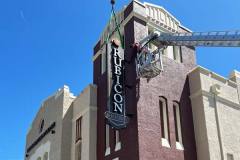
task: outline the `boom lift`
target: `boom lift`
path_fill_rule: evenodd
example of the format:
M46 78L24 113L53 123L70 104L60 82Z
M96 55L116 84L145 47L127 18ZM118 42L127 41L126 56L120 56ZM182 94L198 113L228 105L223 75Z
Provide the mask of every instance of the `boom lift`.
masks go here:
M190 46L195 47L199 46L210 47L240 47L240 31L213 32L177 33L174 29L174 33L158 32L154 32L150 34L138 43L134 44L133 47L136 47L137 51L136 62L136 69L138 78L153 78L160 74L163 70L162 59L162 54L168 46ZM108 120L108 123L113 127L117 129L125 128L130 118L126 116L125 106L124 71L124 39L120 31L120 26L117 21L116 15L114 9L115 0L111 0L112 9L111 12L111 17L114 20L117 33L119 37L120 42L118 43L114 40L112 41L111 50L112 48L111 54L112 58L107 58L110 65L107 71L109 76L108 83L109 97L107 111L105 112L105 116ZM149 48L149 44L153 44L155 49L155 50ZM110 39L108 34L105 43Z
M162 60L162 56L163 50L170 46L186 46L199 47L197 46L206 47L240 47L240 30L235 31L226 31L204 32L198 32L176 33L168 33L155 31L146 37L138 43L137 43L132 46L137 47L138 53L136 59L136 69L138 78L149 78L147 79L153 78L160 74L163 69ZM112 7L112 11L114 15L117 28L122 43L121 35L119 29L119 24L117 24L114 10L115 0L110 0ZM153 44L158 48L152 52L148 47L149 43Z
M182 33L166 33L155 31L142 40L134 46L138 46L138 52L136 60L136 68L138 77L145 78L149 78L147 79L153 78L160 74L163 69L162 60L162 56L163 50L169 46L186 46L199 47L197 46L206 47L240 47L240 31L227 31L205 32ZM152 52L148 47L149 43L153 44L158 48Z

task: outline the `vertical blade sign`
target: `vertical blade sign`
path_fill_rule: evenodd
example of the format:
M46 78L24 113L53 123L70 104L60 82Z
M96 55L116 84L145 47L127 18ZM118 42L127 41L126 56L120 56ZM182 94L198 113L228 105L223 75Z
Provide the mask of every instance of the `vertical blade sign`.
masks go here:
M108 70L109 73L110 67L111 67L111 82L113 83L108 83L109 87L111 87L110 92L110 98L108 104L108 109L105 113L105 117L107 118L109 124L113 127L117 129L125 128L127 123L128 119L125 115L125 100L124 79L124 50L120 47L113 41L111 45L111 59L107 62L111 62L111 65Z

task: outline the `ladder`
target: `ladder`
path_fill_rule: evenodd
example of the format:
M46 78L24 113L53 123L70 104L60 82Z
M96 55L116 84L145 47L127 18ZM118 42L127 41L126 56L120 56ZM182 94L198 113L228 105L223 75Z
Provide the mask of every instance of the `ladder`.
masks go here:
M138 52L136 60L136 67L138 78L153 78L160 74L163 69L161 54L164 49L169 46L188 46L199 47L197 46L206 47L240 47L240 30L235 31L225 31L203 32L181 33L165 33L156 31L150 34L138 43L137 48L138 46ZM148 48L149 43L154 44L158 49L152 52Z
M183 33L176 33L170 34L172 33L166 33L154 32L152 36L156 37L157 38L153 40L153 44L157 46L193 46L212 47L239 47L240 45L240 31L216 31L214 32L203 32Z

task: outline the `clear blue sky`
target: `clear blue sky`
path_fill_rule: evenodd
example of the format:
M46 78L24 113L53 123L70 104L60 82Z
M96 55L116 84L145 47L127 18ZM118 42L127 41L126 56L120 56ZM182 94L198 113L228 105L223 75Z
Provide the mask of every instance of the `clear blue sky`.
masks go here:
M0 160L23 160L25 143L25 136L30 125L43 99L50 95L65 84L69 85L74 94L78 94L87 84L92 82L92 49L99 36L108 20L110 11L109 0L12 0L0 0L0 83L1 87L0 96L0 107L1 111L0 122ZM161 5L181 21L182 24L194 31L208 31L217 30L240 29L240 17L239 19L240 4L240 0L197 0L199 1L187 0L176 1L170 0L149 0L149 2ZM216 72L226 77L232 69L236 69L240 70L240 48L199 48L197 51L197 60L199 64ZM117 8L122 7L128 3L128 0L117 0Z

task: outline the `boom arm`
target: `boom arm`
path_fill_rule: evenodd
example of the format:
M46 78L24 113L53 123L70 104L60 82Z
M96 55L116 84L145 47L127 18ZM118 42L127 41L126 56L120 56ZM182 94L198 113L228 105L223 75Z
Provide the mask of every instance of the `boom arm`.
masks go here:
M214 47L239 47L240 45L240 31L218 31L216 32L203 32L183 33L165 33L155 32L149 35L145 40L145 42L143 39L142 43L146 42L149 43L149 41L146 41L146 39L151 40L151 44L152 43L158 47L167 46L193 46Z
M216 32L205 32L183 33L165 33L155 32L146 37L141 41L139 42L138 49L138 53L136 59L136 65L137 73L138 77L148 78L152 78L160 74L163 69L161 54L163 49L164 49L168 46L187 46L218 47L240 47L240 31L220 31ZM153 43L158 49L152 52L148 48L148 43Z

